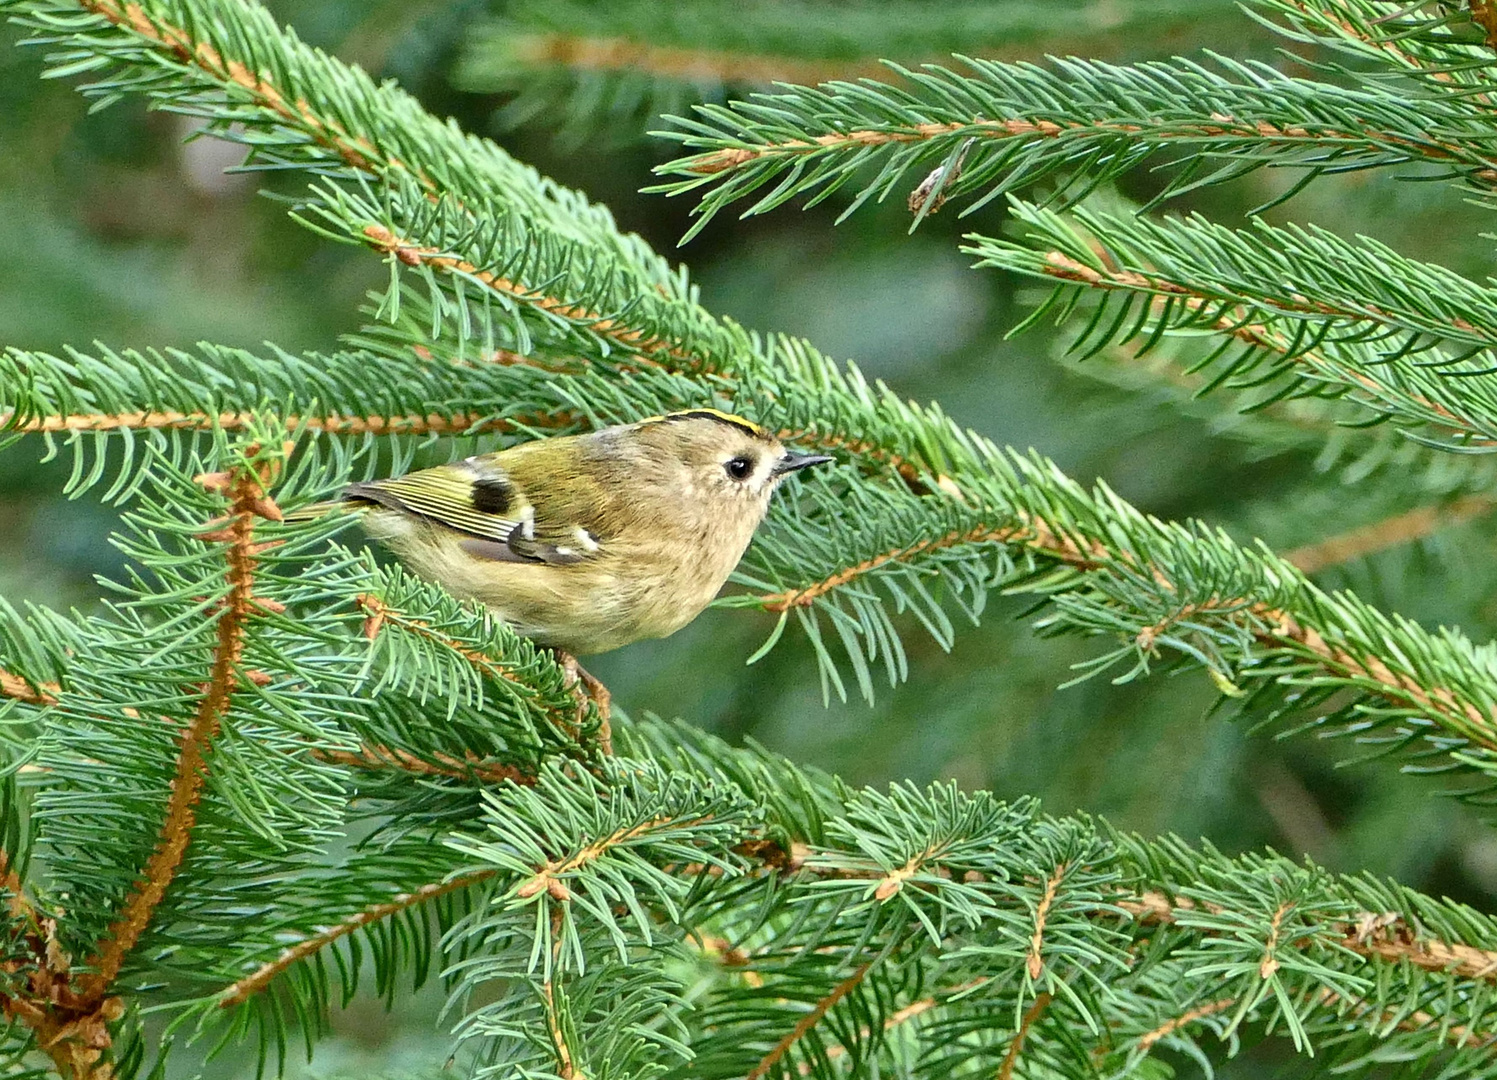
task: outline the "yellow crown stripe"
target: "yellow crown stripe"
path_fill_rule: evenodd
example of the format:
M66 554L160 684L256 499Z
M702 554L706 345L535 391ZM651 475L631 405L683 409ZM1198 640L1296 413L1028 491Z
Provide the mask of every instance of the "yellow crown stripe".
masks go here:
M640 423L653 423L692 419L710 419L736 428L756 438L768 440L774 437L766 429L755 423L740 416L713 408L701 407L647 418Z

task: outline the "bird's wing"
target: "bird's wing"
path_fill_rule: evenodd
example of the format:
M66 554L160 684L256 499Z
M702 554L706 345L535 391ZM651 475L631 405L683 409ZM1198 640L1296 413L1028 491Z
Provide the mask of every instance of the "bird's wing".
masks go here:
M493 460L471 459L412 473L399 477L351 485L344 491L344 499L373 503L416 516L468 535L461 546L476 557L505 561L565 564L583 561L599 549L596 542L585 528L567 529L560 523L538 522L536 509L517 484Z

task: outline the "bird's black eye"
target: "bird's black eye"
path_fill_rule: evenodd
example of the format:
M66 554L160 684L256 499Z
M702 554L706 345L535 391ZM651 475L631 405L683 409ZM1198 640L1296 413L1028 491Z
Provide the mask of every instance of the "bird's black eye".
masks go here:
M737 456L725 462L725 468L728 475L735 480L740 481L746 480L753 473L754 463L752 459L744 456Z

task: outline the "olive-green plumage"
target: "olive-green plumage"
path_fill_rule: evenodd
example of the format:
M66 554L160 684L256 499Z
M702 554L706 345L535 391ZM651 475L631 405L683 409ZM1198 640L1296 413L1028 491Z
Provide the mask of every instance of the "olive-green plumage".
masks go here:
M367 506L366 527L415 571L461 597L484 603L522 635L577 655L604 652L640 639L666 636L688 623L712 600L736 565L767 510L773 491L788 473L831 458L787 451L774 435L739 417L701 408L576 436L545 439L396 478L352 485L343 494L345 502Z

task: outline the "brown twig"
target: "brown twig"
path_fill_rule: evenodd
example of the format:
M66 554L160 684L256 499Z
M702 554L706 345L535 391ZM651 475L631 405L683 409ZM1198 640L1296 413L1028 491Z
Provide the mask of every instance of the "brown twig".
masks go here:
M518 62L533 66L552 65L587 71L648 72L658 77L697 81L708 79L725 82L764 85L780 81L807 84L891 73L885 65L863 61L808 60L792 57L746 54L711 49L664 46L619 37L598 38L558 33L537 33L512 36L506 44Z
M1458 942L1450 943L1418 936L1412 926L1397 914L1362 912L1351 921L1331 921L1327 925L1331 933L1338 935L1336 944L1350 952L1395 963L1404 962L1426 970L1449 972L1468 978L1497 983L1497 950L1488 950ZM1199 905L1185 897L1171 897L1163 893L1152 891L1118 899L1115 905L1136 919L1148 923L1171 923L1177 920L1178 913L1191 911ZM1223 909L1204 905L1203 910L1217 914Z
M565 902L571 899L571 891L562 878L608 853L612 848L630 841L668 822L669 818L654 818L637 825L616 830L609 835L584 846L575 854L562 859L551 860L536 868L534 875L516 888L515 897L527 899L545 891L555 900Z
M1490 47L1497 48L1497 7L1489 0L1470 0L1469 8L1472 19L1483 31L1485 35L1485 43Z
M420 776L441 776L496 784L508 781L523 786L534 785L536 777L511 764L485 759L469 751L461 758L443 754L432 754L429 759L420 757L408 751L377 745L366 745L359 751L320 751L315 755L321 760L350 767L379 771L393 769Z
M1483 494L1470 494L1448 503L1421 507L1297 548L1285 554L1284 558L1304 573L1310 574L1422 539L1447 528L1485 515L1497 508L1497 498Z
M1018 1030L1009 1046L997 1075L997 1080L1012 1080L1013 1073L1025 1041L1033 1025L1051 1001L1051 993L1040 993L1023 1016Z
M1097 252L1108 265L1106 270L1100 271L1059 251L1045 252L1045 276L1083 284L1098 289L1115 289L1167 296L1191 310L1200 310L1215 302L1171 281L1115 267L1105 251ZM1230 314L1222 314L1215 322L1213 328L1254 346L1287 355L1290 351L1289 340L1265 324L1247 322ZM1294 354L1293 363L1325 373L1325 377L1338 381L1349 381L1376 397L1385 395L1386 387L1364 372L1338 370L1313 349ZM1286 305L1287 309L1309 314L1353 320L1364 320L1376 317L1376 312L1339 309L1332 305L1306 301ZM1470 435L1481 426L1471 418L1458 415L1445 406L1418 395L1410 394L1410 399L1439 416L1456 430ZM1490 445L1490 440L1472 439L1470 445ZM1468 323L1454 328L1468 331L1472 329Z
M1046 922L1050 909L1054 902L1059 885L1069 870L1069 863L1061 863L1046 882L1044 891L1035 913L1034 928L1030 942L1026 962L1026 970L1031 980L1038 980L1044 970L1042 951L1043 938Z
M1044 522L1031 518L1021 525L997 527L979 526L963 531L956 531L887 551L836 572L810 586L760 597L762 608L772 612L782 612L794 607L809 606L822 596L890 562L902 561L930 552L963 545L983 543L1017 544L1044 551L1047 555L1083 568L1093 568L1107 558L1107 552L1097 544L1089 552L1078 546L1071 538L1057 533Z
M1314 133L1303 127L1281 127L1265 121L1241 121L1227 114L1214 114L1206 121L1173 124L1170 128L1150 131L1141 123L1087 121L1060 123L1048 120L1020 118L924 123L882 130L864 129L829 133L807 139L795 139L711 151L683 159L676 165L681 174L707 176L737 169L764 158L797 156L830 150L920 142L956 133L976 139L994 141L1019 137L1049 139L1084 131L1137 136L1148 134L1164 142L1232 136L1291 142L1326 140L1392 145L1415 156L1442 161L1462 161L1469 157L1464 148L1427 139L1414 140L1365 128L1359 131L1340 131L1330 128ZM1485 183L1497 183L1497 166L1489 164L1471 174Z
M1269 933L1264 950L1264 954L1259 965L1259 977L1265 980L1271 978L1281 966L1276 954L1284 920L1294 907L1293 903L1286 901L1279 905L1271 919Z
M369 224L364 227L363 234L375 249L410 267L428 267L474 279L500 296L525 302L550 313L584 325L593 332L617 341L642 355L664 353L702 370L695 360L679 348L664 340L647 336L643 331L626 326L614 319L591 311L578 304L540 292L454 256L443 254L439 248L420 245L399 237L383 224Z
M1188 1010L1140 1036L1136 1044L1141 1051L1147 1052L1157 1043L1190 1024L1225 1010L1237 1003L1235 998L1224 998Z
M528 428L573 426L581 417L571 411L563 410L552 413L485 419L476 414L456 413L450 415L426 414L347 416L335 414L318 417L287 416L283 422L289 432L302 429L330 434L472 434L521 431ZM152 411L111 414L79 414L35 416L9 427L13 414L0 412L0 429L23 433L49 433L163 429L236 431L265 416L252 412L227 412L214 415L201 412Z
M6 697L33 705L48 706L56 704L61 690L59 684L48 682L34 683L16 674L0 669L0 697Z
M561 1080L575 1080L577 1074L570 1049L561 1026L560 1017L556 1007L552 980L546 980L543 985L543 994L545 999L546 1021L547 1029L557 1056L558 1069L557 1074Z
M808 1032L843 998L857 987L868 973L871 964L865 963L818 1001L810 1012L804 1015L788 1033L750 1070L745 1080L761 1080L788 1051Z
M939 844L912 855L903 866L895 868L884 875L874 890L874 898L881 902L889 900L903 889L904 884L920 872L926 862L937 857L946 850L946 845Z
M472 648L421 619L416 618L390 605L373 593L360 593L355 598L356 603L369 614L365 622L365 635L372 638L386 626L396 626L456 654L491 679L509 684L527 696L533 696L534 691L513 669L482 652Z
M301 960L306 959L335 942L371 924L493 877L497 870L484 870L457 877L444 882L425 885L411 892L398 894L390 901L371 905L331 927L310 936L285 949L275 960L264 964L223 991L218 1000L219 1008L229 1008L242 1003L263 990L279 975Z

